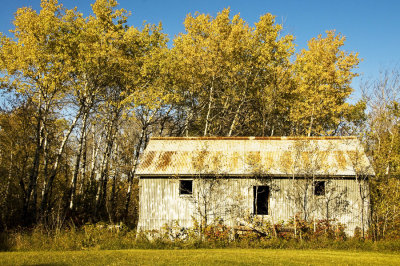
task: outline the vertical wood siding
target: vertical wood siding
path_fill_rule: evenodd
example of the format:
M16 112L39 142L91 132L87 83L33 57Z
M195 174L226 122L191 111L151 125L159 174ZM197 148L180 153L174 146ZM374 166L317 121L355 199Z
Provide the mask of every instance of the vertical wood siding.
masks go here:
M296 202L304 192L304 179L275 179L267 181L253 178L227 178L217 181L212 194L207 194L209 203L207 207L209 209L208 222L216 218L223 219L225 223L231 226L237 225L244 216L253 213L253 185L270 185L269 214L262 217L274 223L291 219L296 213L301 215L302 209ZM199 215L203 207L199 197L204 188L205 179L193 179L193 196L179 195L179 178L142 178L139 182L140 212L138 230L158 230L166 224L171 225L176 222L183 227L193 227L193 218L199 219ZM361 199L359 195L359 184L354 180L331 180L326 180L326 191L325 196L314 196L312 185L307 191L310 196L307 201L310 219L327 219L327 210L330 218L347 225L346 233L352 235L356 227L362 227L362 216ZM364 225L367 229L369 197L365 200L364 215ZM363 189L367 189L367 182L362 181L361 185Z

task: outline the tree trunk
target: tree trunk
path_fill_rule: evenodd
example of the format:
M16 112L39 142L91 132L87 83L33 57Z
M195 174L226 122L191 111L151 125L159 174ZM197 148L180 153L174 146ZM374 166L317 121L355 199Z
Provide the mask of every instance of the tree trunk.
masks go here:
M189 135L189 125L190 121L192 118L192 110L188 108L187 108L188 110L186 112L186 116L184 128L185 136L188 137Z
M32 194L35 194L38 174L39 168L40 159L43 146L43 137L45 125L46 116L45 115L47 111L46 110L44 116L41 104L41 97L38 104L38 113L36 131L36 146L35 153L33 161L33 165L30 174L28 187L26 191L26 196L23 205L23 218L26 225L27 225L33 221L32 217L36 217L36 203L34 202L36 197Z
M56 155L56 159L54 164L51 170L51 174L48 180L47 184L44 188L44 191L42 200L41 205L42 215L44 215L48 211L49 193L52 189L52 186L55 178L57 174L59 164L61 160L64 150L67 140L68 142L69 137L73 130L81 114L81 110L79 110L62 141Z
M241 102L236 110L234 118L231 124L230 129L228 133L228 137L230 137L231 136L234 129L236 125L238 117L239 117L239 113L244 102L244 100L242 101Z
M10 193L10 189L12 177L13 167L13 145L11 144L9 148L10 148L10 158L8 170L8 174L5 192L5 197L1 205L2 210L0 215L1 215L2 228L1 226L0 229L1 230L7 231L7 217L9 216L10 212L8 205Z
M117 200L116 201L117 193L117 181L118 171L116 167L115 168L114 173L112 181L112 186L110 200L111 210L108 212L110 212L109 217L110 215L110 221L111 223L115 223L116 222L116 218ZM118 151L118 146L116 149L117 153Z
M125 205L124 214L124 220L126 221L128 217L130 200L131 200L132 188L133 180L137 167L138 163L138 159L140 154L141 147L142 147L145 134L146 129L147 131L147 126L143 126L142 129L139 139L138 143L136 146L132 167L128 175L128 188L127 188Z
M115 137L118 130L118 123L122 109L115 110L115 112L109 127L108 126L106 141L106 147L101 168L101 174L99 182L98 190L96 198L95 213L95 217L99 217L99 213L100 209L104 209L105 207L107 192L107 188L109 168L110 160L114 143Z
M93 125L92 128L92 140L93 138L92 150L90 170L90 181L92 185L94 183L96 168L96 161L98 153L100 146L101 141L102 143L102 136L101 134L97 144L95 144L95 130Z
M213 86L211 86L210 89L209 99L207 112L204 130L203 136L206 136L208 133L209 122L211 111L213 99Z
M86 176L87 158L87 131L85 131L84 143L83 144L82 162L82 166L80 167L81 177L82 177L81 180L80 184L76 197L78 200L78 195L82 195L83 193L84 186L88 185L87 184ZM75 205L79 204L79 202L77 203L75 203Z
M86 110L83 114L82 123L82 128L81 128L79 144L78 151L76 159L75 167L72 180L71 183L70 191L69 206L69 210L73 210L75 206L74 203L75 203L76 191L78 175L80 171L80 162L82 155L83 147L83 143L86 136L86 127L87 123L88 113Z
M100 147L100 143L102 143L103 135L99 135L101 136L97 142L95 141L96 137L94 125L92 125L92 150L90 168L89 170L90 174L88 182L86 194L85 192L83 196L84 197L84 201L89 198L92 203L91 208L95 207L97 192L96 187L97 187L96 182L96 166L97 158L99 151ZM93 208L92 210L93 214L95 211Z
M308 133L308 137L312 136L311 135L312 129L314 118L314 111L315 105L313 105L312 114L310 119L310 123Z
M8 198L10 193L10 189L12 177L13 165L13 145L11 145L10 148L10 162L8 171L8 175L6 188L5 195L5 203L8 202Z
M48 173L49 162L50 158L49 157L48 139L48 135L49 134L45 133L43 148L44 167L44 172L43 185L41 195L42 193L42 199L43 199L49 178ZM41 205L40 212L40 217L38 218L42 219L44 217L42 217L44 210Z

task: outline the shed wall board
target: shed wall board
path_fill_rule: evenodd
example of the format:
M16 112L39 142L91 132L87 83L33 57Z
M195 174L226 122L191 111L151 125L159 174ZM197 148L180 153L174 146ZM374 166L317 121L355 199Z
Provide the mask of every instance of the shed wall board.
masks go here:
M140 178L139 185L140 208L138 230L158 230L166 224L172 225L176 221L181 227L193 227L193 219L200 220L200 213L204 213L204 203L203 198L207 198L207 217L209 222L216 218L223 219L225 224L232 226L236 225L247 215L253 213L253 185L270 185L269 215L260 216L274 223L291 219L297 213L301 213L302 209L298 203L300 195L304 195L304 190L306 179L267 179L245 178L220 178L215 181L211 179L193 178L193 196L179 195L179 178L147 178ZM362 227L361 217L362 209L361 199L359 195L359 185L368 192L368 181L357 182L353 179L326 179L326 191L325 196L313 196L313 190L311 185L307 191L310 196L307 201L309 218L326 219L326 200L330 198L329 212L331 217L342 223L347 225L346 233L352 235L356 227ZM364 204L364 225L367 226L367 221L369 205L369 198L367 197ZM213 193L206 193L209 182L214 182ZM339 203L334 199L335 195L340 199Z

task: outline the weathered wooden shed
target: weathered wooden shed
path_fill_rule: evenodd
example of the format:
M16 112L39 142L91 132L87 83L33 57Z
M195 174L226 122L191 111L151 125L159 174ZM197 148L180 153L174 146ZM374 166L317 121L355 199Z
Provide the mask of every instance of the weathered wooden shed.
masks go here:
M375 174L358 139L353 137L183 137L151 138L141 159L137 174L139 178L139 230L159 230L163 225L178 222L180 226L191 227L194 219L211 221L217 218L232 226L239 225L246 216L257 216L275 223L282 220L286 221L298 215L306 219L333 219L346 225L348 234L353 234L355 227L366 228L368 225L369 195L368 180Z

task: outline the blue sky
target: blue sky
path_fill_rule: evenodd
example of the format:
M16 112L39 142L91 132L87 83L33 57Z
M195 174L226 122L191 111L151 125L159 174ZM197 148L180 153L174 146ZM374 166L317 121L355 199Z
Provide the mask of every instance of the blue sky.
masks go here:
M397 67L400 62L399 46L400 42L400 1L390 0L350 0L346 1L342 0L331 1L301 0L274 1L266 0L262 1L248 0L244 1L208 0L199 1L135 0L119 0L120 7L132 12L129 22L130 25L141 26L144 20L150 23L163 23L164 31L171 39L180 32L184 31L183 22L186 14L195 12L208 13L214 16L225 7L230 7L233 14L239 13L251 25L258 20L262 14L271 13L276 16L277 22L284 25L285 33L289 33L295 36L298 51L306 46L308 40L328 30L334 29L346 36L347 40L344 47L346 51L358 52L362 60L357 71L362 76L355 79L352 84L355 91L350 102L356 100L360 95L359 87L362 80L378 78L380 71ZM40 0L20 0L8 1L0 0L1 7L0 12L0 31L5 33L12 28L13 13L20 7L29 6L39 10ZM60 0L66 7L71 8L77 6L80 11L87 15L91 12L90 5L95 0Z

